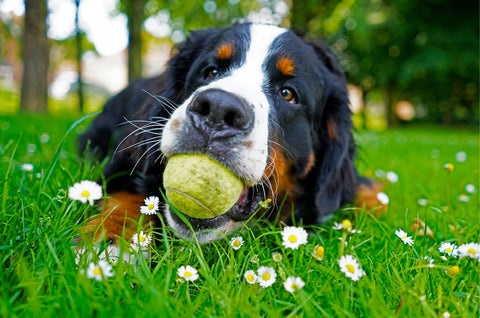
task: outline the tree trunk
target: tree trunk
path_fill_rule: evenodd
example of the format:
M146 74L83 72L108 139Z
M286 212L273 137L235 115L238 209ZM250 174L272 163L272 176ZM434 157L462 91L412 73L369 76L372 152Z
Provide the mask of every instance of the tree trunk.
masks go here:
M80 113L83 113L84 109L84 97L83 76L82 57L83 53L82 42L82 35L79 26L79 10L80 0L75 0L76 8L75 23L75 27L76 35L75 33L76 53L76 60L78 77L77 80L77 93L78 97L79 109Z
M46 31L47 5L46 0L25 0L25 16L23 46L23 51L22 55L23 61L23 74L21 86L21 95L20 110L25 111L46 112L48 100L48 79L49 57L49 42L47 38Z
M126 0L126 10L128 18L129 43L128 50L128 79L129 83L136 79L140 78L142 75L142 43L141 34L142 24L144 20L144 7L147 1L148 0Z

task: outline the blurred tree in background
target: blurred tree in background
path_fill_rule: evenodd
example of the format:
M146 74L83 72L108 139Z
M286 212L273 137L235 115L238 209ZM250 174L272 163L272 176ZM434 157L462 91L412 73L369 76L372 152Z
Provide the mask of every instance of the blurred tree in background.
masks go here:
M119 0L117 10L111 15L125 15L128 19L129 40L128 55L128 76L129 82L147 72L141 64L148 50L163 43L176 43L185 39L191 29L226 26L234 22L252 21L280 24L294 29L311 39L321 39L331 45L348 77L350 83L356 86L365 102L365 113L376 111L392 125L402 123L406 118L399 113L399 107L407 105L414 111L416 120L447 124L458 123L478 124L479 38L478 20L479 2L470 0L426 0L422 1L392 0L343 0L339 1L321 0L194 0L187 2L168 0ZM52 45L65 47L61 59L75 59L75 42L85 50L91 51L95 49L80 28L73 36L61 41L50 41ZM14 22L0 21L0 41L20 40L14 31ZM0 64L12 50L5 50L1 42ZM52 59L52 68L56 67L59 59ZM157 25L154 32L150 25Z
M49 48L49 42L47 38L47 28L46 24L47 12L47 4L46 0L25 0L25 25L23 35L23 48L22 52L23 66L23 73L21 87L20 109L26 111L47 112L48 88Z
M292 26L307 32L307 36L326 39L339 56L342 66L347 73L350 82L361 87L366 97L378 91L382 92L387 112L387 117L390 124L396 124L399 120L395 113L395 105L402 100L408 100L415 104L420 115L431 121L442 123L467 122L478 125L479 32L478 23L479 1L463 0L456 1L440 0L411 1L407 0L344 0L340 2L321 1L315 2L294 0L292 8Z

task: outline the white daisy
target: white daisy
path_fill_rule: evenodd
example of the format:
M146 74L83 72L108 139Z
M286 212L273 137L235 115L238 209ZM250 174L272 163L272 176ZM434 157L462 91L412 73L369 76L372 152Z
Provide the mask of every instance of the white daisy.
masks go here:
M159 203L160 201L158 197L154 196L150 196L150 197L144 199L145 206L141 206L140 208L140 212L143 214L150 215L155 214L158 212L159 208Z
M242 237L240 236L236 236L238 237L233 237L230 241L230 245L231 245L233 249L238 250L242 246L244 242Z
M365 275L365 273L355 258L351 255L343 255L338 261L339 266L341 271L349 278L350 278L354 281L358 281L361 277Z
M133 235L132 239L133 243L135 246L139 246L143 248L148 247L148 246L151 242L152 238L152 235L151 234L147 235L142 231L139 233L137 233Z
M256 273L252 270L247 270L244 275L245 279L246 279L247 283L252 284L256 283L257 281L257 277Z
M445 253L451 256L456 257L458 256L458 247L451 243L446 242L442 243L438 249L441 253Z
M282 244L284 247L294 249L298 249L300 245L306 244L307 240L308 234L306 230L300 227L287 226L281 231L283 241Z
M458 251L460 258L469 257L473 259L480 259L480 244L471 242L471 243L464 244L458 247Z
M102 281L103 278L106 278L114 276L114 274L112 271L112 267L108 262L104 260L101 260L96 264L92 262L90 263L86 273L87 273L87 277L91 279L93 278L97 280L98 281Z
M84 180L79 183L75 183L72 187L69 188L68 193L68 197L73 200L77 200L83 202L81 203L85 203L88 201L90 205L93 205L93 200L97 200L102 198L102 190L101 186L94 182L88 180Z
M26 172L30 172L34 170L34 165L30 163L24 163L21 165L21 169Z
M297 277L289 276L284 283L284 286L287 291L291 293L293 293L301 289L305 286L305 282L299 277Z
M457 162L465 162L467 159L467 153L464 151L459 151L455 154L455 158Z
M282 261L283 257L284 256L280 253L278 252L274 252L272 253L271 254L272 258L274 262L278 262L277 263Z
M187 266L181 266L177 271L178 276L182 278L186 281L194 281L199 278L198 272L196 269L189 265L185 265Z
M324 247L320 245L316 245L314 248L313 253L312 251L312 256L319 261L322 261L324 257L325 253L325 249Z
M261 287L266 288L272 285L276 280L276 274L275 270L271 267L262 266L258 269L257 274L257 281L260 285Z
M475 194L477 191L477 189L475 185L471 184L467 184L466 186L465 184L465 191L470 194Z
M344 230L351 233L362 233L360 232L362 231L353 229L353 226L350 220L346 219L339 223L335 222L333 227L332 228L336 230Z
M400 229L399 229L395 231L395 235L396 235L402 240L404 244L407 244L411 246L414 244L414 241L412 237L410 236L404 231Z
M388 205L389 203L389 199L388 195L383 192L378 192L376 197L379 202L383 205Z
M458 201L462 202L466 203L464 202L469 202L470 198L469 196L465 194L460 194L462 195L459 195L457 199L458 199Z
M418 199L417 203L419 204L417 205L423 206L427 206L429 202L428 199L424 198L419 198L421 199Z
M448 172L453 172L454 170L454 165L451 163L448 163L444 164L443 168L444 166L444 169Z
M393 183L397 183L399 179L398 175L394 172L392 171L390 171L386 173L386 177L389 182Z

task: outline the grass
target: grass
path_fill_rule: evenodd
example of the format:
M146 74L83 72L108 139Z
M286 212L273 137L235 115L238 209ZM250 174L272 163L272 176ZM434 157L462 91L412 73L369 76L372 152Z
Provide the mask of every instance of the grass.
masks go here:
M75 137L87 126L83 123L66 136L61 151L57 152L58 146L75 118L20 115L0 117L0 266L0 316L5 317L209 317L274 317L278 316L303 317L326 316L339 317L442 317L446 311L453 317L479 317L479 262L468 258L442 260L438 248L441 242L448 241L458 245L470 242L479 242L479 193L469 194L469 202L460 202L457 197L465 191L465 184L473 184L479 188L479 155L478 132L471 130L414 127L381 132L360 132L356 135L359 146L358 168L363 174L373 176L377 169L397 172L399 181L384 188L391 200L388 212L376 217L368 211L348 207L338 212L335 219L323 225L309 227L309 242L297 250L285 249L281 243L281 228L268 224L251 223L241 233L234 233L227 238L202 246L176 238L168 228L157 229L157 239L150 260L136 254L138 265L131 265L120 262L113 266L114 276L100 282L88 278L82 271L87 268L88 260L84 257L77 266L71 243L86 217L96 213L96 208L68 200L66 191L75 182L86 179L95 180L101 175L102 164L79 158L75 152ZM274 267L278 276L272 287L264 288L246 283L243 274L247 269L257 270L261 265ZM355 283L340 271L337 261L342 254L354 254L367 274ZM181 265L190 265L198 269L200 278L193 282L179 282L176 272ZM306 282L305 287L294 294L288 293L282 285L287 276L299 276ZM333 224L348 218L361 233L348 235L332 229ZM417 217L421 219L433 230L434 238L420 236L410 228ZM400 227L413 236L415 243L411 248L393 234ZM325 247L325 258L321 263L310 255L317 243ZM246 242L237 252L230 247L229 238L239 234ZM456 276L447 276L444 271L457 264L461 270ZM454 155L463 150L467 155L466 162L457 162ZM271 252L282 252L283 259L279 264L272 260ZM23 171L22 164L28 162L34 165L33 172ZM448 161L456 167L450 175L443 167ZM416 202L421 198L428 198L428 206L421 206ZM435 259L433 267L423 258L427 255ZM252 262L253 255L259 259L257 263Z

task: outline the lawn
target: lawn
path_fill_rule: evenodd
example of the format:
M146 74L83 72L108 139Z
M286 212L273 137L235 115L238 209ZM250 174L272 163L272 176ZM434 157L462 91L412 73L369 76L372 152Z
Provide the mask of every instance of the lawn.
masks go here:
M282 228L269 224L252 222L241 231L207 245L177 239L168 228L157 229L151 257L147 259L136 253L131 264L123 262L113 263L112 276L98 281L88 277L89 258L83 256L77 266L72 242L85 218L96 213L96 207L70 200L67 196L68 187L82 180L97 180L104 164L76 156L75 139L86 127L85 122L66 133L77 118L25 115L0 117L0 231L2 238L0 245L0 316L5 317L248 317L275 317L280 316L303 317L327 316L336 317L479 317L479 260L466 257L453 257L437 250L444 241L458 246L472 242L480 243L479 214L479 131L469 129L415 126L378 132L361 131L356 134L359 149L358 168L361 173L386 182L385 192L390 200L388 211L376 217L371 211L347 207L339 211L334 219L322 225L308 227L308 242L297 249L290 249L282 246ZM277 275L276 280L269 288L247 283L244 275L247 270L257 271L261 266L272 267ZM353 255L365 273L358 281L351 280L340 269L338 261L342 255ZM180 279L176 271L186 264L198 270L199 278L194 281ZM300 277L306 286L293 293L288 292L283 284L289 276ZM432 231L432 237L422 235L423 227L411 229L416 220L421 218ZM352 223L355 233L332 228L346 218ZM394 232L402 228L414 241L412 246L405 244ZM236 251L230 244L230 238L241 235L244 244ZM323 260L319 261L311 255L318 244L325 249ZM278 263L271 257L275 251L283 257ZM398 175L398 182L386 181L386 172L389 177ZM453 164L453 172L443 168L446 163Z

